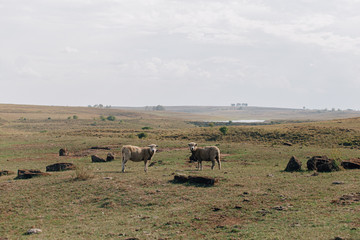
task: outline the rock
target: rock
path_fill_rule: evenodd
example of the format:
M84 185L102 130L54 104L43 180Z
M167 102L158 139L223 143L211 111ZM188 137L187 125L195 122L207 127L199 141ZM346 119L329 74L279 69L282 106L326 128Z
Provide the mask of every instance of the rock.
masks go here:
M113 154L112 153L108 153L106 159L106 161L113 161L115 158Z
M312 158L307 161L307 166L308 170L314 170L320 172L331 172L340 170L338 166L336 164L335 160L331 159L330 159L326 156L313 156Z
M339 181L335 181L333 182L332 183L332 184L337 185L344 184L344 182Z
M287 207L280 206L276 206L272 208L272 209L280 211L286 211L287 209Z
M233 208L236 209L242 209L242 206L237 205Z
M301 170L302 163L294 156L292 156L289 161L284 171L288 172L299 171Z
M76 168L74 164L70 163L54 163L56 164L49 165L46 167L46 171L49 172L60 171L71 170L75 170Z
M214 185L217 181L218 183L218 179L210 177L194 176L189 176L189 183L199 184L212 185Z
M31 229L30 229L25 233L28 235L34 234L38 234L42 232L42 230L41 229L33 228Z
M99 149L106 150L110 150L110 148L108 147L100 147L96 146L94 147L89 148L92 149Z
M65 148L61 148L59 151L59 156L68 156L69 154L68 150Z
M14 172L6 170L2 170L1 172L0 170L0 176L2 176L14 174Z
M292 146L292 143L288 142L284 142L283 145L288 146Z
M184 175L186 174L176 173L174 177L174 182L183 183L188 182L189 179L188 176Z
M215 212L222 210L221 209L217 207L213 207L212 210Z
M91 155L92 162L106 162L106 160L97 156L98 155Z
M319 173L315 171L312 175L309 176L318 176L319 174Z
M174 177L174 182L183 183L187 182L191 184L199 184L210 185L214 185L217 181L218 183L218 179L209 177L195 176L187 176L184 174L182 174L176 173Z
M358 158L356 159L344 160L341 162L341 166L345 169L360 169L360 159Z
M16 179L27 179L39 176L48 176L51 174L42 172L40 170L28 169L19 169L18 171L18 175Z

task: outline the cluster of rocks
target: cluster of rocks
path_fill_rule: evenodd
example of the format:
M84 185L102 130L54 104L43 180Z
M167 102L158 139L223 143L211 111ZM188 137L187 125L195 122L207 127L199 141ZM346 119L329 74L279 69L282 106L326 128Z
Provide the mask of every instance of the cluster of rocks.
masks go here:
M108 153L106 159L104 158L102 158L96 155L93 155L91 156L92 162L106 162L113 161L115 158L113 154L112 153Z
M326 156L314 156L308 160L307 163L307 169L311 171L324 172L328 172L339 171L340 169L335 160L334 159L330 159ZM302 164L303 163L294 156L292 156L287 165L284 171L288 172L301 171ZM341 162L341 166L345 169L360 169L360 159L351 159L349 160L344 160Z

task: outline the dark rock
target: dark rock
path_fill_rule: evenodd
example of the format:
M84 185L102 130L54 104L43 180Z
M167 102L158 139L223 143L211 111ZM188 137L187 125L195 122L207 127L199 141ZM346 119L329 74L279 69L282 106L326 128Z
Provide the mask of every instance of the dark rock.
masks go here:
M218 183L218 179L210 177L194 176L189 176L189 183L201 184L210 185L214 185L217 181Z
M108 153L106 159L106 161L113 161L115 158L113 154L112 153Z
M284 142L283 145L288 146L292 146L292 143L288 142Z
M99 149L106 150L110 150L110 148L108 147L102 147L94 146L96 147L91 147L91 149Z
M294 156L292 156L289 161L284 171L288 172L299 171L301 170L302 163Z
M174 182L183 183L187 182L191 184L197 184L210 185L214 185L217 181L218 183L218 179L209 177L195 176L186 176L185 174L181 174L177 173L174 177Z
M360 192L356 193L348 194L342 196L337 200L333 200L332 203L344 205L347 205L355 203L359 203L360 201Z
M106 162L106 159L101 158L96 155L93 155L91 156L92 162Z
M76 169L75 165L71 163L57 163L50 165L46 167L46 171L49 172L57 171L74 170Z
M19 169L18 171L18 175L16 179L27 179L39 176L48 176L51 174L42 172L40 170L28 169Z
M184 174L182 174L176 173L174 177L174 182L183 183L188 182L189 179L188 176L187 176Z
M14 174L14 172L6 170L2 170L1 172L0 170L0 176L2 176Z
M360 159L358 158L356 159L344 160L341 162L341 166L345 169L360 169Z
M68 150L65 148L61 148L59 151L59 156L68 156L69 154Z
M307 161L307 166L308 170L314 170L320 172L331 172L340 170L335 161L336 160L330 159L326 156L315 156L313 157Z
M213 207L212 209L214 212L218 211L222 210L221 209L217 207Z

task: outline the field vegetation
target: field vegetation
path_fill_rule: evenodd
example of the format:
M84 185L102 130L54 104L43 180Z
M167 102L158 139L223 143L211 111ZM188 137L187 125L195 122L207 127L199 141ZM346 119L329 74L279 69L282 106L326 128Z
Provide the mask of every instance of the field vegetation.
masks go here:
M163 111L147 112L107 108L0 105L0 169L16 172L12 175L0 176L0 238L18 239L217 239L332 239L339 237L346 239L360 239L360 201L340 202L342 196L360 192L360 170L343 170L336 172L315 174L306 170L306 161L314 155L326 155L340 163L341 160L360 157L360 118L355 118L253 126L226 126L226 134L217 126L199 127L189 123L187 119ZM126 173L121 173L121 147L126 144L145 146L155 142L159 147L148 173L144 173L142 163L127 162ZM210 170L211 163L203 163L203 171L196 171L196 163L189 163L190 152L187 147L188 142L197 142L199 146L215 145L220 148L222 155L222 169ZM20 180L15 180L17 169L37 169L44 171L48 164L67 162L76 164L77 170L54 172L49 176ZM176 173L213 177L220 180L212 187L200 185L174 183L173 178ZM283 171L292 155L302 161L304 171L290 173ZM109 151L115 155L115 161L101 163L91 163L91 154L105 157ZM42 233L31 235L24 234L31 228L40 228ZM67 148L69 155L60 157L58 153L60 148ZM95 146L111 149L91 149Z

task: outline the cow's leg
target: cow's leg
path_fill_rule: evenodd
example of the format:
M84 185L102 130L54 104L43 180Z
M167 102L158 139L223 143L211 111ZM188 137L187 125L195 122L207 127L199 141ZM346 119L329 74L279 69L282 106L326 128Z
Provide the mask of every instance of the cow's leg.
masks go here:
M213 169L215 165L215 160L213 160L215 159L211 160L212 164L211 168L213 171Z

